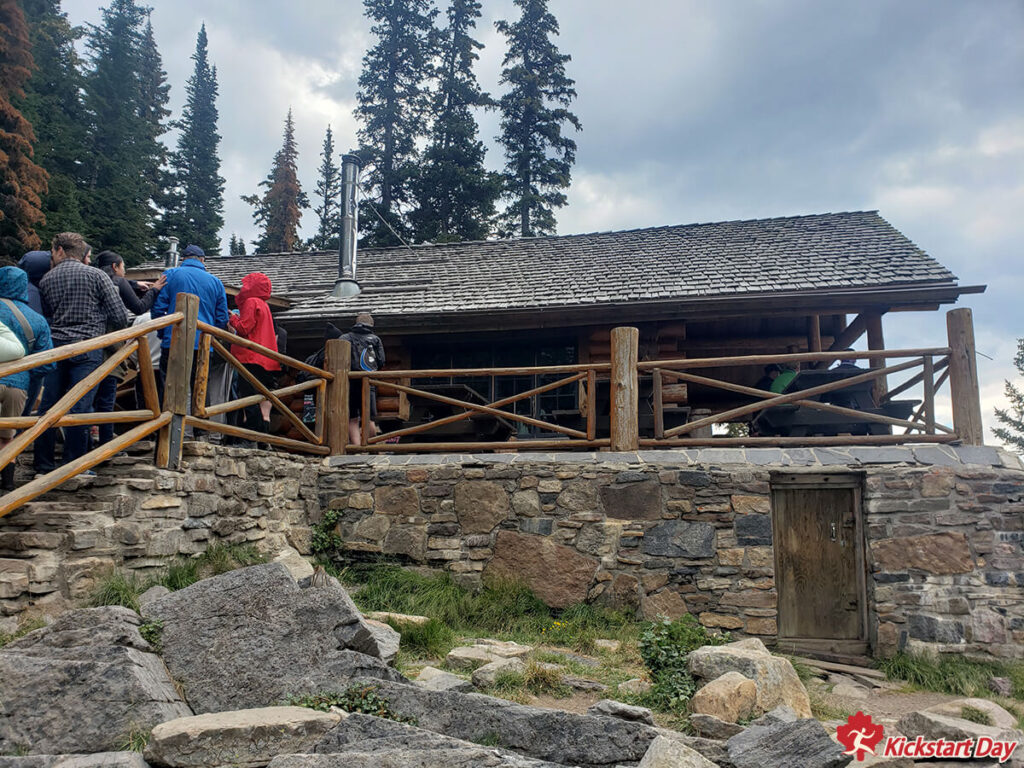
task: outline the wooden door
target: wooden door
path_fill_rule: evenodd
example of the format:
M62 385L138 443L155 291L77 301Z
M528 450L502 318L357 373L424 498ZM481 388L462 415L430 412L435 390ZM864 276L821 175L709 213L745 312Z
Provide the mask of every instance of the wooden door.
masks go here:
M778 629L780 645L807 652L864 653L867 649L864 561L861 515L861 477L849 474L781 474L772 477L772 511L778 603Z

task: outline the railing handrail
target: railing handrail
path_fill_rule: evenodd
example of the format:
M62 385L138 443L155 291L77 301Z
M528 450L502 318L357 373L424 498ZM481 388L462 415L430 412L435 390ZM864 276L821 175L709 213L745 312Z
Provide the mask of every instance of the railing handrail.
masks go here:
M175 324L185 316L179 312L174 313L134 326L104 334L94 338L55 347L51 349L31 354L7 363L0 364L0 379L5 377L51 363L67 359L91 351L100 350L117 343L134 340L156 330Z
M241 337L233 333L208 324L198 320L197 325L198 330L220 339L227 341L231 344L253 350L280 363L293 368L298 369L329 381L334 380L334 375L327 371L263 346L256 342Z
M590 371L610 371L611 363L581 363L550 366L533 366L498 368L436 369L414 370L404 370L350 371L347 376L352 379L369 377L390 379L411 378L438 378L484 376L525 375L565 373L584 373Z
M669 359L664 360L642 361L637 364L638 370L689 368L736 366L792 362L814 362L826 360L886 359L904 357L943 356L951 353L950 348L924 348L889 350L849 351L832 351L717 357Z

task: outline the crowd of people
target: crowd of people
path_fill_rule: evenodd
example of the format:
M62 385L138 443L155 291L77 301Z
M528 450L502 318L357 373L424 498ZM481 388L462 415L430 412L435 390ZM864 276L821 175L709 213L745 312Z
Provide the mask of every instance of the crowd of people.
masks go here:
M107 250L93 256L92 249L81 234L66 232L53 237L50 251L31 251L17 262L0 266L0 363L93 338L172 313L179 292L197 295L199 320L284 355L287 335L275 324L268 302L273 288L270 279L260 271L246 275L235 298L236 310L229 310L227 293L221 280L207 270L205 252L195 244L184 248L181 264L165 271L155 283L127 280L124 261L116 252ZM114 346L87 352L0 378L0 416L20 416L48 412L119 349ZM114 409L118 391L138 362L128 357L88 392L73 392L77 399L69 413L109 412ZM212 355L207 394L208 406L258 393L248 376L239 376L217 355ZM97 434L88 426L64 426L62 462L71 462L114 437L113 424L100 425ZM245 345L231 344L229 350L256 382L273 389L282 370L279 361ZM49 429L36 438L32 462L37 475L52 471L57 465L55 454L59 430ZM150 344L160 397L170 361L171 328L153 332ZM237 424L255 433L270 433L270 403L265 401L243 409ZM383 349L371 330L372 318L365 314L357 328L372 337L370 356L383 363ZM10 462L0 476L4 491L14 489L14 462ZM13 440L15 429L0 430L0 448ZM136 376L138 408L142 408L142 393ZM219 442L220 434L211 431L205 438ZM223 423L226 415L212 417ZM197 363L194 355L192 376Z

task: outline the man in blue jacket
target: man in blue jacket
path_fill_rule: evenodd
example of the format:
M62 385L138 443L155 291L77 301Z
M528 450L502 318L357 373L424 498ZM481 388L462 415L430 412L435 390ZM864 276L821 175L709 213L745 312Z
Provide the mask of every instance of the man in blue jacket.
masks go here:
M2 267L0 271L0 321L10 328L29 354L45 351L52 348L50 329L46 319L30 307L28 301L29 278L25 270L15 267ZM13 374L0 379L0 416L21 416L25 409L27 394L31 385L56 368L53 362L31 370ZM14 465L13 461L0 471L0 486L4 490L14 490ZM7 445L15 434L15 429L0 430L0 448ZM38 387L33 387L32 391L38 392Z

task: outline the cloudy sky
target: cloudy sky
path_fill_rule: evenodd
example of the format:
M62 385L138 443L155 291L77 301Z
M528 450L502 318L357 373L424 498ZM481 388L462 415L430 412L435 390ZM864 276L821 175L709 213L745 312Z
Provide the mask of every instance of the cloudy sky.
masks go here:
M964 284L988 284L988 292L964 300L975 312L979 358L986 425L990 428L1024 323L1024 6L1023 0L662 0L550 0L561 27L560 48L573 57L568 69L580 95L573 109L584 123L568 206L559 213L559 233L874 208L928 253L953 270ZM295 112L302 183L312 190L325 126L332 124L342 150L355 146L354 100L362 56L371 40L360 0L151 0L154 27L172 87L172 107L180 110L196 33L205 20L219 74L223 172L227 180L225 240L231 232L253 238L250 210L238 197L255 191L280 143L283 119L289 107ZM483 86L496 94L504 40L494 30L493 20L515 16L512 0L485 0L478 38L486 45L477 69ZM938 313L902 314L887 318L887 345L945 344L944 318ZM73 23L98 21L100 0L63 0ZM482 135L490 140L498 130L496 115L481 115ZM491 141L490 166L498 168L502 159ZM311 211L303 220L307 234L314 228Z

